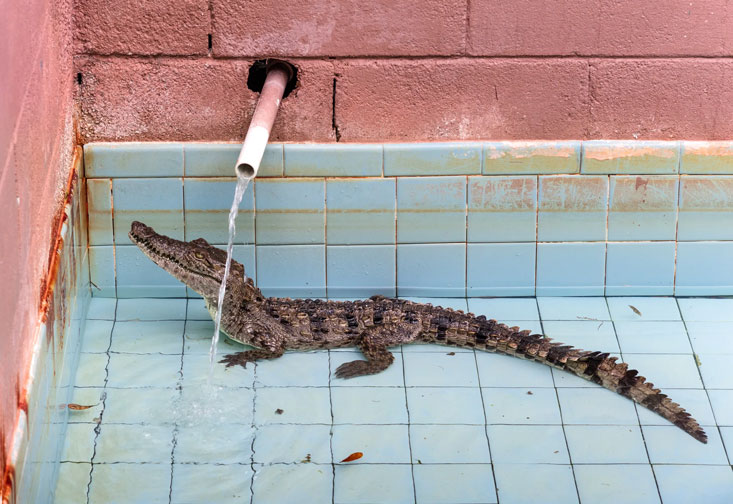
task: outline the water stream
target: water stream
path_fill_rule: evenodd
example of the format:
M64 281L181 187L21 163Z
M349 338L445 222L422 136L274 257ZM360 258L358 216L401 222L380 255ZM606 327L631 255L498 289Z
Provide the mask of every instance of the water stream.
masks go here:
M239 207L249 183L249 179L242 178L238 177L234 198L229 214L228 233L227 254L224 277L219 290L217 307L215 321L215 329L210 350L209 384L211 383L213 375L217 346L219 338L223 303L226 290L226 284L231 264L233 248L233 242L236 231L235 220L239 211Z

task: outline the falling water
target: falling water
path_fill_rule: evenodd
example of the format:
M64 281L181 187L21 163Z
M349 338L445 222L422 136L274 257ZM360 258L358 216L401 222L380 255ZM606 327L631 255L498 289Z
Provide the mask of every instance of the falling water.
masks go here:
M235 220L239 210L239 206L249 183L249 178L238 177L233 203L229 213L227 256L224 276L219 290L217 307L215 321L215 329L210 350L210 360L209 381L210 383L213 376L214 365L216 357L216 351L219 338L223 303L225 295L227 278L230 270L235 232Z

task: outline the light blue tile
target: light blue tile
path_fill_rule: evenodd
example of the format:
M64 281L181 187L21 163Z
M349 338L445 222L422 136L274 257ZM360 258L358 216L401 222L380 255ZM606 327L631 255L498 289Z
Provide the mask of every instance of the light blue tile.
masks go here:
M465 297L465 257L466 251L465 244L417 244L413 245L397 245L397 283L399 296L452 297Z
M728 462L722 442L717 429L707 429L708 443L704 444L693 438L677 427L672 425L663 426L644 426L643 431L649 454L649 458L652 464L727 464Z
M683 317L686 322L693 322L697 321L704 322L729 321L733 321L733 299L714 299L692 298L688 299L680 298L677 301Z
M199 238L203 238L212 244L226 244L228 240L228 220L236 185L236 179L210 178L184 179L185 231L185 240L189 241ZM239 244L253 243L254 239L254 182L247 189L242 201L239 206L239 212L235 221L236 231L234 243Z
M583 141L581 173L626 174L677 174L680 155L680 143L675 141L604 140Z
M539 314L536 298L512 298L504 299L500 298L492 299L468 298L468 310L477 315L483 315L489 318L504 322L505 320L524 321L522 320L532 321L539 320Z
M87 191L88 217L88 237L90 245L110 245L114 243L113 230L112 207L112 183L110 179L88 179L86 182Z
M584 378L577 376L570 372L553 368L551 370L556 388L596 388L598 385Z
M186 177L230 177L234 175L237 158L242 146L241 143L232 144L224 143L184 143L185 173ZM283 145L276 143L268 143L266 148L256 177L281 177L283 173Z
M177 443L175 449L174 458L177 463L200 463L237 464L249 464L251 457L251 451L252 441L255 435L255 429L248 425L238 425L234 428L218 428L207 425L201 425L187 426L179 426L176 436ZM203 438L206 442L202 443Z
M687 322L686 324L691 343L696 353L701 354L733 354L733 339L730 334L733 334L733 322Z
M412 449L412 457L413 463L423 464L440 463L491 463L489 448L483 425L410 425L410 441Z
M117 278L117 295L122 298L153 297L169 297L182 298L186 296L186 286L150 260L136 245L117 245L115 251Z
M528 394L527 388L482 388L487 424L538 424L561 425L561 418L559 406L555 390L548 388L536 388L531 390L532 394Z
M112 330L114 322L110 320L87 320L85 324L82 340L81 351L93 353L106 353L110 346Z
M335 388L338 387L400 387L404 386L403 364L398 352L395 360L387 369L377 374L346 379L342 379L336 378L333 374L338 367L344 363L356 360L364 360L364 356L360 352L344 351L332 351L330 354L331 376L332 374L331 386Z
M396 273L395 260L396 253L394 245L366 245L362 246L327 246L327 264L328 296L333 297L360 297L364 298L379 294L389 296L396 296Z
M187 303L186 312L186 319L189 321L206 321L211 320L211 316L206 308L205 301L200 297L195 298L189 298Z
M698 422L701 426L713 426L717 424L710 404L712 397L712 391L707 391L700 389L665 389L664 392L675 402L683 406ZM670 422L659 415L637 404L637 412L641 425L670 425ZM711 393L711 399L708 398L708 393Z
M543 324L545 335L553 340L585 350L617 353L620 351L613 324L607 321L573 320L575 321L544 321Z
M592 321L605 321L612 320L604 297L538 297L537 301L542 320L565 321L587 320Z
M219 387L215 384L209 385L203 381L193 386L185 383L179 398L176 402L173 413L178 427L194 427L202 437L206 437L206 431L215 429L225 431L232 429L249 432L253 421L254 390L240 387L236 388Z
M180 355L183 350L183 336L185 321L116 321L112 335L112 343L110 348L111 352L138 354L165 354Z
M535 283L536 245L532 243L503 243L481 244L469 243L467 251L467 295L472 296L530 296L535 294Z
M445 143L426 142L426 143L384 144L384 176L413 175L446 175L477 174L481 172L482 147L480 143L466 142Z
M539 176L537 237L539 241L588 241L605 240L606 234L608 187L608 178L595 176Z
M118 299L116 321L132 321L136 320L143 321L178 320L184 320L186 312L186 299L146 298L136 298L132 299Z
M468 177L468 226L467 237L469 242L534 242L536 238L537 196L537 177L532 176L516 177Z
M56 504L77 504L81 502L86 502L88 486L91 475L91 463L77 463L63 462L59 464L59 469L53 502Z
M113 246L89 246L89 255L90 279L92 283L92 297L111 298L116 298L115 269L115 252Z
M702 379L707 389L733 389L733 374L731 371L731 359L730 355L701 354L697 356L700 363L699 368Z
M254 463L270 464L275 463L300 463L310 455L310 461L317 464L331 464L331 427L326 425L300 425L294 429L292 425L265 425L259 427L254 442Z
M682 321L616 321L614 325L622 353L656 353L671 354L675 353L690 354L692 351L685 326Z
M164 504L169 502L169 493L171 478L170 453L168 463L154 464L95 464L92 481L89 490L89 503L107 503L120 502L121 495L125 502L130 502L152 504Z
M183 175L183 145L179 143L153 142L126 142L122 143L93 143L84 145L84 155L85 173L88 178L111 177L179 177Z
M133 221L140 221L154 228L156 232L177 239L183 239L184 231L183 198L183 184L181 178L132 178L130 179L113 179L114 219L115 244L124 245L131 244L128 235Z
M453 356L448 356L442 353L435 353L431 352L421 353L403 353L405 372L405 383L407 387L427 387L454 386L473 387L478 386L478 378L474 355L470 353L457 353Z
M285 144L284 151L285 177L309 177L317 176L340 177L354 176L358 177L377 176L382 176L382 144Z
M174 409L180 392L173 388L108 388L106 392L106 398L104 402L104 425L117 423L126 424L146 424L155 425L172 424L175 420L176 413Z
M541 502L545 504L570 504L578 502L577 494L571 465L509 464L495 464L494 468L499 500L502 504L529 504ZM552 488L551 493L546 490Z
M325 247L321 245L297 245L295 246L257 246L257 271L258 285L266 296L289 297L326 297L325 260Z
M405 391L400 387L373 387L332 387L331 392L331 398L334 424L406 424L408 420L407 409L405 401Z
M256 181L256 244L298 244L325 243L325 185L324 180L294 179Z
M327 240L329 244L395 244L396 183L394 179L359 179L355 180L326 180L327 205Z
M612 463L647 464L648 460L641 429L637 426L630 425L626 426L602 425L567 425L564 430L573 464L608 464Z
M256 386L263 387L312 386L316 387L321 386L327 387L329 383L329 356L327 352L309 352L305 353L289 353L277 359L258 361L256 375Z
M105 394L104 386L96 387L89 387L83 388L83 384L77 383L68 399L72 403L93 407L82 410L69 410L69 424L76 423L97 423L95 419L99 418L104 406L103 402Z
M607 299L608 307L614 321L677 321L681 320L681 315L675 298L671 297L618 297Z
M560 464L566 464L570 462L562 426L556 425L488 425L487 430L489 438L493 463L498 464L507 463Z
M675 261L675 242L657 242L653 243L608 243L607 248L606 283L606 295L610 296L629 295L668 295L673 293L674 287Z
M717 503L722 504L728 502L733 494L733 473L728 465L715 466L693 465L655 465L654 470L662 499L665 504L687 504L693 502L708 503L713 504Z
M578 173L580 169L580 156L581 142L577 141L509 141L507 142L487 142L484 147L484 160L483 173L487 175L508 174L574 173Z
M109 359L108 355L104 353L84 353L80 355L76 371L75 384L76 387L101 387L105 385L105 379L107 375L106 369Z
M257 391L256 400L255 421L258 425L269 424L296 423L301 424L331 424L331 418L329 392L328 388L286 387L284 388L262 388ZM276 413L279 408L283 413Z
M90 299L86 318L89 320L114 320L116 310L117 300L113 298L105 298L99 297Z
M553 381L549 366L532 361L524 360L504 355L476 352L481 387L524 387L528 388L543 387L553 387Z
M677 265L675 294L679 296L714 295L733 295L733 263L730 259L733 255L733 242L679 242L677 250Z
M214 386L229 387L253 387L255 365L249 365L245 368L238 366L227 367L219 362L224 356L235 351L242 351L246 348L242 346L235 348L226 344L224 335L220 337L216 360L211 374L209 351L213 329L208 333L209 337L205 340L201 341L202 345L198 347L197 353L187 353L183 358L183 381L184 387L202 387L210 381Z
M581 425L639 425L633 401L598 386L593 388L559 388L557 391L562 409L563 421L566 425L576 424Z
M681 241L722 240L733 240L733 201L730 196L733 192L733 176L709 176L688 176L680 178L680 188L678 230L677 239Z
M253 472L249 466L237 464L222 465L214 464L173 464L172 475L171 504L186 504L200 502L214 502L218 504L236 504L251 497L250 485Z
M95 431L96 425L92 423L80 423L76 424L72 423L67 425L63 450L60 460L71 462L90 462L94 454L95 442L96 435Z
M715 416L718 425L733 426L733 390L707 390L708 394Z
M541 296L598 296L603 294L604 290L606 243L540 243L537 247L537 280L536 295Z
M107 387L175 387L180 377L181 361L181 355L141 354L125 354L111 353L109 362Z
M354 462L354 464L369 463L386 463L393 464L410 462L410 444L407 425L334 425L333 430L333 442L332 446L334 461L339 461L348 457L357 448L365 455Z
M660 504L656 482L651 467L647 465L633 465L612 464L608 465L574 465L574 473L579 495L582 502L597 504L618 504L619 495L623 495L624 502L630 504Z
M497 503L497 499L492 470L490 464L431 464L413 466L416 498L417 502L436 504L476 503Z
M331 465L304 464L296 464L263 466L255 465L255 474L252 485L252 504L265 504L301 502L305 495L315 503L330 502L333 486L333 470Z
M629 176L611 176L610 181L610 192L608 226L608 239L616 241L647 240L675 240L678 199L678 178L674 176L655 176L651 177Z
M397 243L462 242L466 240L466 177L419 177L417 178L398 178L397 183Z
M369 464L336 464L335 469L335 476L333 502L339 504L361 504L365 503L400 504L414 502L414 492L411 466L407 464L391 464L387 465ZM328 494L327 498L316 501L318 502L327 502L332 495Z
M410 424L461 424L484 425L485 421L481 394L478 388L437 387L437 388L421 387L407 388L407 399L410 415Z
M99 463L170 463L173 444L173 426L147 425L124 425L106 424L101 427L100 432L95 444L94 462Z

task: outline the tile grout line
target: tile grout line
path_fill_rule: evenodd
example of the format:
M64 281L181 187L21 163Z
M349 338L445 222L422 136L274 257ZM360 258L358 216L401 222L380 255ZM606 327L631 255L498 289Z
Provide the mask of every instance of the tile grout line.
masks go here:
M565 428L565 424L563 415L561 402L559 396L559 390L556 384L554 373L551 372L550 374L555 392L560 418L561 426L568 456L569 463L578 501L579 504L582 502L580 496L571 450L567 438L567 434ZM545 337L544 320L539 308L539 304L537 304L538 312L541 320L539 320L543 336Z
M661 492L655 471L651 459L646 441L644 430L639 415L639 407L634 400L632 403L634 407L640 433L647 458L649 467L650 467L660 501L660 504L662 501ZM625 362L624 355L617 332L614 318L611 314L611 309L608 303L608 298L604 296L604 301L609 314L610 321L619 350L619 354L621 357L622 362Z
M178 373L179 376L176 388L178 392L178 400L182 400L183 382L183 372L185 348L185 338L188 321L188 311L189 299L185 298L185 311L183 329L181 337L181 354L180 365ZM172 501L172 493L174 480L175 452L177 447L179 428L178 419L174 417L173 422L172 442L171 451L171 461L170 482L168 499L170 504Z
M109 375L109 367L111 359L110 352L112 344L112 338L117 320L118 301L115 298L115 313L114 318L110 332L110 338L106 354L107 356L107 362L105 368L105 375L104 384L102 388L102 394L100 398L102 404L102 408L100 412L99 421L93 430L95 434L93 443L94 445L91 459L90 460L90 470L86 493L86 504L90 504L90 495L94 469L94 460L96 456L98 439L101 433L101 429L103 417L106 406L106 391Z
M334 419L333 408L332 390L331 385L332 375L331 368L332 368L331 361L331 349L327 350L328 360L328 381L329 401L331 420L331 424L329 430L329 446L331 457L332 480L331 489L331 502L335 504L335 467L336 467L333 450Z
M493 459L491 447L491 442L488 433L488 419L486 413L485 401L481 384L480 374L478 366L478 360L475 348L473 352L476 369L479 394L481 398L482 411L484 419L484 423L483 428L486 439L489 456L491 470L496 498L496 503L499 504L498 482L497 481L495 471L495 463Z
M254 486L256 474L255 463L255 443L258 430L256 419L257 387L257 371L258 365L257 360L251 363L254 367L253 371L252 388L253 393L252 400L252 419L251 423L252 435L252 440L250 446L251 455L250 456L250 467L252 471L252 474L249 487L250 491L250 504L254 504Z
M416 488L414 474L414 462L411 438L411 422L406 383L406 365L404 357L404 352L400 351L400 356L402 360L402 376L403 380L401 388L404 390L405 401L405 405L407 416L407 437L410 456L410 466L412 482L413 496L415 504L417 504ZM401 349L402 351L402 344Z
M688 340L693 353L693 357L695 361L695 366L707 398L710 409L715 423L715 427L721 440L721 445L728 461L729 466L733 464L727 448L725 442L723 442L723 437L712 402L710 398L709 392L701 372L700 367L697 363L698 359L698 355L691 340L686 320L679 305L679 301L677 297L674 297L675 301L677 305Z

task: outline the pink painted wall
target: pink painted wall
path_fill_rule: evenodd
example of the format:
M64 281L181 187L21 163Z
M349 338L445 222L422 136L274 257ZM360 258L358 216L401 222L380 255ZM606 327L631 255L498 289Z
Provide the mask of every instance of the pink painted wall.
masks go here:
M0 277L2 284L0 291L0 439L0 473L5 477L9 440L24 399L23 392L35 326L38 320L42 283L47 271L54 219L58 213L67 182L74 139L72 120L73 98L71 0L0 0L0 32L4 35L0 48L0 167ZM0 494L4 484L0 480Z
M249 64L255 59L275 55L299 65L302 86L284 104L274 138L286 141L360 141L478 139L593 139L597 138L680 139L725 139L733 137L733 5L728 0L660 0L641 2L609 0L343 0L174 0L146 1L76 0L76 69L84 78L79 93L82 115L81 130L85 140L225 140L242 138L256 98L244 85Z

